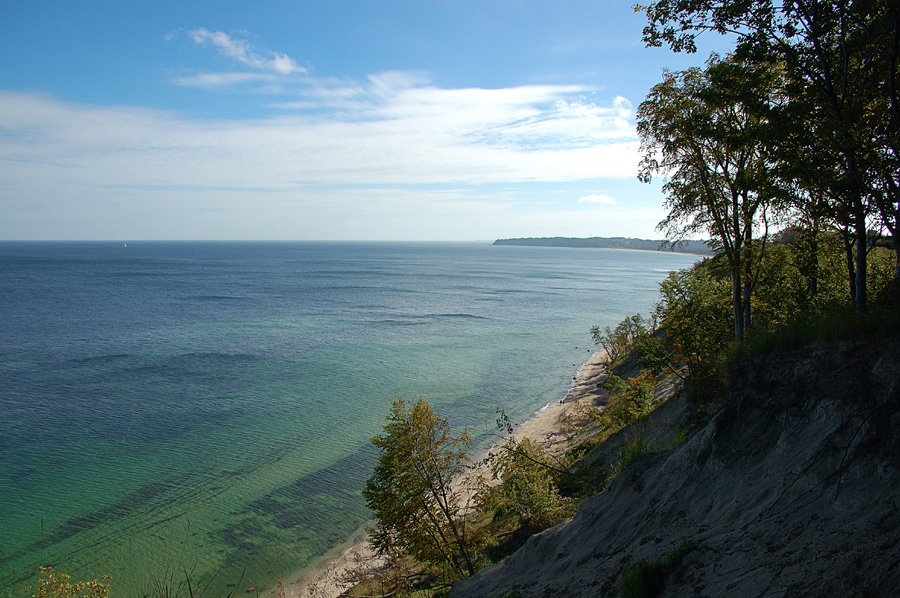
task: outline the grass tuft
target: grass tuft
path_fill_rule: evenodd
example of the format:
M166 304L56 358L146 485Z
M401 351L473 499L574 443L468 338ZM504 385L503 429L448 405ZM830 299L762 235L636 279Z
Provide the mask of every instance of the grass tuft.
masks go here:
M685 540L680 546L656 559L650 560L643 559L631 565L625 575L618 589L618 595L622 598L655 598L662 594L668 577L678 568L686 555L696 548L696 544Z

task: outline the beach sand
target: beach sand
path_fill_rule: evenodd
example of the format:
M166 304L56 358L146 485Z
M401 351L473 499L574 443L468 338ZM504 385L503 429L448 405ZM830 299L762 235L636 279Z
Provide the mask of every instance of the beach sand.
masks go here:
M569 449L579 425L584 423L586 406L596 404L601 397L602 383L606 375L606 353L602 351L593 354L579 369L565 398L561 401L545 406L523 424L514 427L514 436L520 440L527 438L540 442L550 455L559 457ZM373 570L383 563L369 546L366 533L363 528L350 542L331 551L314 570L273 590L272 595L290 598L337 598L352 585L341 581L354 571ZM473 457L473 473L489 476L489 470L483 461L493 447L487 447Z

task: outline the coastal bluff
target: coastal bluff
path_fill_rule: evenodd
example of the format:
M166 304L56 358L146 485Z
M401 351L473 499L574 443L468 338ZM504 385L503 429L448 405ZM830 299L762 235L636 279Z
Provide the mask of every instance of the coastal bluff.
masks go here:
M648 240L636 238L618 237L592 237L584 238L562 237L539 237L535 238L520 238L496 239L492 245L555 247L588 248L623 249L650 251L666 251L702 255L712 255L712 251L705 241L687 240L673 243L663 240Z
M453 585L452 598L583 596L605 596L617 588L632 563L652 561L685 546L691 547L667 580L661 597L834 596L895 596L900 579L900 339L880 339L814 345L748 357L734 364L729 373L729 394L723 403L692 429L683 443L635 462L614 480L606 491L589 499L573 518L536 535L508 559Z

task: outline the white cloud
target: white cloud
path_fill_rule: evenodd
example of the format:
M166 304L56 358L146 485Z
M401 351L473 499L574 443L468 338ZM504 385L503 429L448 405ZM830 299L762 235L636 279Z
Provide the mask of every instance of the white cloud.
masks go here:
M278 79L275 75L267 73L239 72L228 72L226 73L201 73L194 75L185 76L176 78L173 82L178 85L211 89L231 87L249 83L273 83Z
M605 205L612 205L616 203L615 199L613 197L603 194L593 194L585 196L578 198L578 203L591 203Z
M222 31L211 31L202 27L188 33L194 42L200 45L210 44L217 48L220 53L256 70L266 71L284 75L295 73L306 73L307 69L299 65L295 60L284 54L275 52L271 53L271 58L266 58L253 51L253 47L247 40L233 37Z
M227 227L254 221L260 231L268 221L272 233L248 238L352 238L347 222L359 220L361 229L376 220L412 231L430 218L484 231L474 238L490 238L489 230L510 214L512 196L480 190L486 185L524 186L532 182L560 183L608 178L634 179L640 144L618 98L605 105L581 101L584 88L571 86L528 86L500 89L441 89L417 73L381 73L363 81L315 80L281 107L288 110L266 118L229 120L190 119L171 112L131 107L96 107L62 102L38 95L0 92L0 186L5 190L0 203L0 236L13 237L51 212L74 223L84 212L92 215L90 226L101 227L103 218L119 218L124 226L144 226L168 218L171 226L196 227L198 238L240 238ZM536 216L537 204L520 203L515 221L551 222L547 214ZM248 74L230 73L195 78L192 84L214 86L218 77L239 79ZM612 198L595 194L579 201L612 202ZM290 236L284 230L302 221L305 228ZM359 238L390 238L389 234L370 235ZM150 231L143 236L166 237Z
M638 156L638 141L633 128L621 125L615 108L594 107L587 110L560 110L559 103L575 104L573 87L534 86L500 89L441 89L413 76L394 74L373 75L367 83L333 84L311 89L302 100L306 110L259 119L210 121L185 119L171 113L134 108L93 108L19 94L3 94L0 125L11 134L0 144L5 154L36 151L52 157L52 163L83 170L85 176L107 184L280 187L302 184L426 184L585 180L606 177L634 177ZM217 79L211 75L203 84L213 85Z

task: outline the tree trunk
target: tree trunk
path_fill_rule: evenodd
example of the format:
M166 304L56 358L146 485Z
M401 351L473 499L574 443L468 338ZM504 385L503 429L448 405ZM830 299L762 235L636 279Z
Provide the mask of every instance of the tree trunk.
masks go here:
M896 290L900 291L900 205L898 205L898 209L895 213L895 218L894 227L892 231L892 241L895 254L895 273L894 284Z
M894 233L892 236L893 243L893 247L895 252L895 286L900 287L900 233Z
M738 266L732 267L733 297L733 305L734 321L735 339L739 341L743 340L743 314L742 297L741 272Z
M841 234L845 250L845 257L848 273L849 291L852 303L856 305L856 278L853 253L853 241L849 231L850 230L844 229Z
M865 313L867 310L867 266L868 242L866 226L866 218L865 209L861 197L855 202L854 209L854 221L856 240L856 248L855 265L856 269L855 284L855 296L854 301L857 313Z
M819 224L817 219L813 225L811 238L810 240L809 289L810 299L814 302L818 292L819 253L819 240L818 236L819 230Z
M753 278L752 229L750 223L746 227L744 247L743 295L742 316L743 319L742 332L749 330L751 326L751 298L753 286Z
M892 231L892 244L895 255L895 273L892 288L893 295L892 300L897 301L900 297L900 212L897 213L898 226Z

